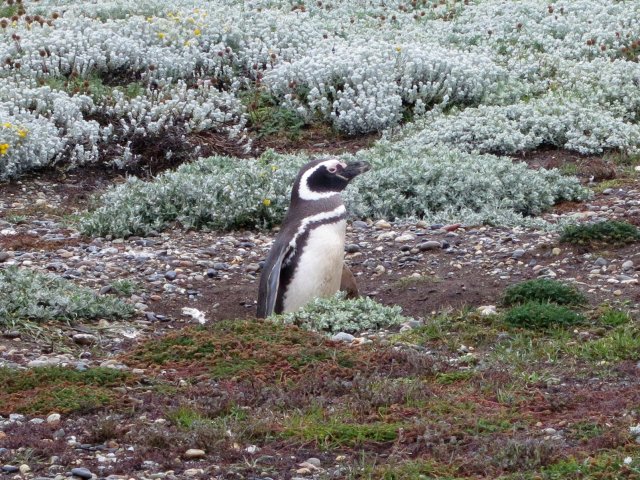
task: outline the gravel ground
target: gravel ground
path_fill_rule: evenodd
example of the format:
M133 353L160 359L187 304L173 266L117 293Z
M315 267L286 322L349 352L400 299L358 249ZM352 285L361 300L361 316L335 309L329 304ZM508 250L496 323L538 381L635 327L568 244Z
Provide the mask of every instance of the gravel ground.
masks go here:
M170 230L153 237L120 239L84 238L65 221L86 206L90 191L108 182L100 181L79 186L70 179L66 182L45 180L20 182L0 187L0 269L13 265L53 273L104 294L113 293L121 280L129 280L134 292L126 298L138 310L132 321L51 327L57 341L45 336L36 338L17 331L3 331L0 340L0 366L25 368L48 365L71 365L82 370L96 365L132 370L118 361L117 355L142 339L160 335L192 323L254 316L260 266L273 239L273 233L237 232L226 234ZM382 220L366 222L356 221L348 227L346 261L358 279L361 293L373 296L383 303L402 305L404 312L422 322L435 312L465 306L476 308L499 304L500 295L506 286L529 278L552 278L577 284L594 305L606 302L637 310L640 299L640 251L636 245L592 250L557 243L558 234L515 229L454 225L428 225L422 222L394 223ZM1 466L8 478L91 478L91 473L80 468L86 458L105 466L127 454L119 445L101 446L78 444L76 436L82 429L82 421L67 422L55 414L32 418L14 414L0 419L0 441L7 436L2 430L21 424L36 431L42 425L61 424L56 434L74 448L76 471L58 465L55 457L46 477L35 477L29 464ZM579 220L618 219L640 225L640 187L631 181L627 186L606 189L584 204L563 204L544 216L552 222L569 216ZM177 478L170 472L162 472L149 460L147 478ZM320 460L311 458L296 467L308 478ZM205 473L197 468L187 468L181 475L195 478ZM186 451L185 459L198 459L199 451ZM362 339L345 337L347 341L358 344ZM135 375L144 375L144 371L134 370ZM112 475L108 479L129 477Z

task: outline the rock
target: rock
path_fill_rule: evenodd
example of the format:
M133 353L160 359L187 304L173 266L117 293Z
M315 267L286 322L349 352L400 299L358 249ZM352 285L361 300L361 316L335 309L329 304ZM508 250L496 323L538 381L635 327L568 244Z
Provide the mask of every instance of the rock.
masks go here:
M91 334L80 333L78 334L74 334L72 338L75 343L79 345L91 345L96 343L97 341L97 337Z
M609 262L605 259L601 257L600 257L593 263L597 266L606 266L608 263Z
M259 271L260 269L260 265L257 263L251 263L245 266L245 271L250 273L254 273Z
M184 471L184 475L190 477L191 477L204 474L204 470L202 469L191 468Z
M321 466L321 461L317 458L313 457L306 459L305 463L312 465L317 468L320 468Z
M332 341L340 341L350 343L354 341L355 337L352 335L348 333L344 332L339 332L334 335L331 338Z
M52 413L47 417L46 422L49 424L58 424L61 420L61 415L57 413Z
M15 473L19 471L19 467L14 466L10 465L4 465L1 470L6 473Z
M4 338L11 339L21 338L21 333L18 331L5 331L7 332L3 332L2 335Z
M523 249L516 249L512 254L512 258L517 259L521 258L527 252Z
M230 268L229 264L222 262L216 262L213 264L213 268L216 270L221 270L225 271L230 269Z
M415 235L408 233L406 233L399 236L394 239L396 242L407 242L412 241L416 239Z
M196 459L203 458L206 454L207 453L203 450L199 449L189 449L184 453L184 457L187 459Z
M622 290L617 289L619 290L613 290L613 295L617 296L621 296L623 294Z
M441 242L433 240L423 242L417 245L417 248L421 251L436 250L441 248L442 246Z
M605 195L609 195L613 193L615 191L611 188L607 188L602 191L602 193Z
M218 276L218 271L212 268L208 268L206 274L208 278L214 278Z
M20 464L19 470L22 475L24 475L30 472L31 472L31 470L30 466L26 464L22 464L21 466Z
M260 451L260 448L255 445L249 445L249 446L245 448L245 451L250 454L254 454Z
M485 306L481 306L477 309L479 313L483 316L488 316L497 314L497 309L495 305L487 305Z
M11 255L7 252L0 252L0 263L2 263L6 261L11 258Z
M556 256L560 255L561 251L561 249L557 247L556 247L552 249L552 255Z
M80 467L81 468L75 468L71 470L71 474L74 476L84 479L90 479L94 476L93 475L88 469Z
M396 234L397 233L389 231L391 232L385 232L378 235L377 240L379 241L383 241L394 240Z
M370 228L369 227L369 226L366 222L358 220L357 220L352 223L352 227L356 229L362 230Z
M360 252L361 248L358 244L349 244L345 246L345 249L346 253L355 253Z
M442 229L448 232L452 232L461 228L463 226L460 224L451 224L449 225L445 225Z
M388 221L384 220L379 220L374 223L374 227L380 229L389 229L391 228L391 224Z
M634 268L634 262L630 260L626 260L622 265L622 270L626 271Z
M164 275L164 276L167 280L172 281L176 279L177 277L177 272L172 270L171 271L167 271Z
M107 294L113 291L113 287L110 285L105 285L107 286L103 286L99 291L99 295L103 295Z

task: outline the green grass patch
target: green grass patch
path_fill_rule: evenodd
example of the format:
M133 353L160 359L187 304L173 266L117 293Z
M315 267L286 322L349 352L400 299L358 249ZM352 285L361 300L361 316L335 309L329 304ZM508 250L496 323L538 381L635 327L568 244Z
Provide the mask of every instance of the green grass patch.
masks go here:
M560 305L580 305L586 303L586 297L578 290L573 286L567 285L557 281L549 279L535 279L522 282L507 288L504 293L503 304L508 306L524 304L531 301L545 303L554 303Z
M352 447L372 442L376 443L393 442L398 436L398 430L403 426L399 424L378 422L370 423L351 423L340 419L333 415L326 415L315 409L310 414L295 416L288 420L282 432L283 437L292 438L306 442L313 442L322 448Z
M94 368L82 371L61 367L44 367L25 370L17 370L5 368L0 368L0 384L4 386L0 392L0 413L5 414L14 412L35 414L40 413L45 414L52 411L61 413L78 412L87 412L110 404L120 396L110 388L124 385L130 376L126 373L118 370L106 368Z
M465 309L458 312L439 314L426 320L423 326L392 336L392 340L398 342L428 346L443 344L452 351L457 351L461 344L475 346L492 345L503 326L499 321L497 316L493 317L482 316L473 310Z
M16 14L18 10L19 6L18 4L8 5L0 4L0 19L3 18L10 18Z
M193 427L196 423L205 421L205 418L197 411L192 408L183 406L171 411L166 415L167 419L180 428L188 430Z
M305 120L295 109L284 106L281 101L270 94L266 92L254 91L256 92L249 92L241 98L245 106L246 104L250 126L256 130L259 138L268 136L283 135L291 139L296 139L300 137L302 128L308 123Z
M100 387L81 385L71 385L73 386L61 387L59 386L44 390L39 389L15 407L16 412L30 414L44 414L54 411L60 413L69 413L73 412L82 413L88 413L107 406L111 404L116 400L117 396L112 390Z
M619 166L628 167L632 167L640 164L640 154L636 153L616 152L610 152L605 155L604 158L605 161L609 161Z
M19 327L22 322L28 321L39 322L55 321L70 322L85 320L108 319L112 320L130 317L134 311L133 307L114 297L108 296L100 296L88 288L77 286L71 282L56 276L43 274L25 269L19 269L15 267L0 270L0 326Z
M632 447L623 451L607 451L601 452L589 458L582 459L570 458L559 461L543 468L539 472L505 477L505 480L539 480L612 480L616 479L640 480L640 462L638 458L640 448ZM632 457L632 462L628 465L623 462L626 457Z
M474 372L470 371L457 371L453 372L444 372L436 374L436 382L444 385L448 385L460 382L464 382L468 380L474 376Z
M586 322L585 317L563 306L547 303L533 301L529 301L521 305L515 306L505 313L504 318L504 322L513 327L519 327L533 329L546 329L580 324Z
M568 427L569 435L574 438L581 441L585 441L599 436L604 432L603 426L598 424L586 421L577 422Z
M629 323L631 319L630 315L626 312L613 308L609 307L605 307L598 315L598 323L610 327L615 327Z
M588 224L569 225L564 228L560 237L560 242L581 245L605 244L610 245L621 245L636 242L640 239L640 230L633 225L623 221L605 221L596 223Z
M570 348L570 352L580 358L592 361L609 361L640 360L640 329L634 325L623 325L608 332L604 337L575 345Z
M425 459L412 460L376 466L374 465L365 465L362 475L352 478L364 478L372 480L431 480L435 479L442 480L452 480L459 477L454 477L448 468L439 465L432 461Z
M220 379L287 380L317 369L338 372L357 367L361 363L355 352L339 345L335 345L323 337L294 327L252 320L241 321L220 321L208 327L191 328L139 346L128 357L131 362L147 367L151 366L181 368L194 372L208 373L213 378Z
M71 77L62 76L46 78L45 84L53 89L63 91L71 95L81 94L86 95L92 98L96 104L107 103L113 102L113 95L115 90L119 90L124 94L126 98L131 99L143 94L146 88L142 83L138 82L125 83L125 84L118 86L107 85L102 77L98 74L94 74L86 77L77 76Z
M118 279L111 282L111 287L116 294L122 296L128 297L140 290L140 286L137 282L127 279Z

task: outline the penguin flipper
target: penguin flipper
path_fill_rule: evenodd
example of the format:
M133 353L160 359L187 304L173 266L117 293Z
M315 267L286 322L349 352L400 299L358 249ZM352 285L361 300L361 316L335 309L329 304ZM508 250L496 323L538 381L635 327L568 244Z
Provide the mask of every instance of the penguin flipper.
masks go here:
M257 318L265 318L274 313L280 281L280 276L283 262L291 248L285 244L278 250L273 262L267 262L269 268L263 271L260 283L258 299Z

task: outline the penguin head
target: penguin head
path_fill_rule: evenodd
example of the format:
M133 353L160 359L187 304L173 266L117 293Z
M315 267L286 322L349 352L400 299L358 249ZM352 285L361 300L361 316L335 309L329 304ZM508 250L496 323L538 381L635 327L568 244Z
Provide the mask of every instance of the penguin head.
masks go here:
M367 171L372 167L366 162L361 161L348 163L342 162L336 159L324 159L310 162L301 168L295 183L294 192L300 198L304 200L317 200L339 194L348 184L351 180L360 174Z

